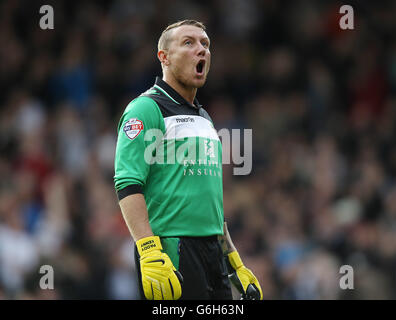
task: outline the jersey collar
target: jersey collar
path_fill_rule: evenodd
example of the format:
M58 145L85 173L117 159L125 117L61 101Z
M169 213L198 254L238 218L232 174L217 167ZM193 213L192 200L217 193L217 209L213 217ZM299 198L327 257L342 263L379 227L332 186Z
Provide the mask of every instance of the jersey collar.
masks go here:
M164 81L159 77L156 77L155 83L154 87L155 87L160 90L168 97L176 103L182 105L187 105L193 108L198 109L202 107L202 106L195 97L194 100L193 106L183 98L180 94Z

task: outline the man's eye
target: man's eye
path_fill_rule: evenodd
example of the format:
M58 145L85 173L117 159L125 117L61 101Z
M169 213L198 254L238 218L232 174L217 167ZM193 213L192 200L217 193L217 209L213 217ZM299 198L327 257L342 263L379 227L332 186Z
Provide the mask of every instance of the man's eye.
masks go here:
M190 45L193 43L189 40L187 40L183 43L186 45Z

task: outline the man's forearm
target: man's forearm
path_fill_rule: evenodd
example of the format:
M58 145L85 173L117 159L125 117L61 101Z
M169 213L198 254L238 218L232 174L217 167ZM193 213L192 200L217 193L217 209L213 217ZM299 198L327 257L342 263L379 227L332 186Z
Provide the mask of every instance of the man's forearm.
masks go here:
M245 267L231 239L227 226L226 222L224 222L224 235L219 236L218 238L223 250L223 255L228 257L225 260L229 274L229 278L231 282L242 295L243 299L254 300L264 299L263 298L262 290L259 283L257 279L254 275L249 269Z
M148 213L146 203L143 194L137 193L128 196L120 200L119 204L125 221L131 234L135 241L148 236L154 236L148 219Z
M231 239L231 237L228 231L227 224L228 223L224 222L224 234L218 237L219 241L223 251L223 254L226 255L234 251L236 251L236 249Z

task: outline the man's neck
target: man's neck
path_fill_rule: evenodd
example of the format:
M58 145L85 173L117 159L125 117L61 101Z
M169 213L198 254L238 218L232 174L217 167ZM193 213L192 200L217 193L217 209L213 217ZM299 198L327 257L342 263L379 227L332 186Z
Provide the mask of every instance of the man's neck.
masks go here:
M198 88L189 88L185 86L172 77L168 77L164 75L162 80L164 81L170 86L178 93L188 102L189 102L192 106L196 95L197 89Z

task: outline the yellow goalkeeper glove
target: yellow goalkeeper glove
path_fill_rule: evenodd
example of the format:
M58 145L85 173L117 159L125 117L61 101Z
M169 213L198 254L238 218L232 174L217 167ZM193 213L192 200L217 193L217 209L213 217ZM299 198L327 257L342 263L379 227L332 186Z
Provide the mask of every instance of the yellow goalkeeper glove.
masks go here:
M182 275L176 270L169 257L166 253L161 252L162 248L159 236L149 236L136 241L136 245L140 256L140 264L142 279L142 284L145 297L149 300L178 300L181 296L181 289Z
M228 260L234 272L230 275L230 279L233 284L242 295L242 299L255 300L262 300L263 298L262 290L259 283L257 279L254 275L249 269L245 267L237 251L234 251L228 254Z

